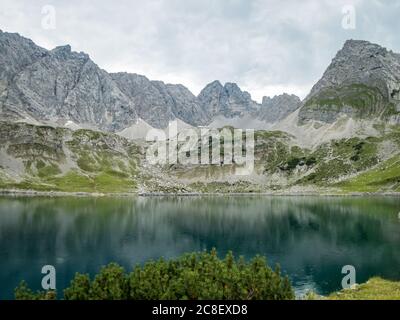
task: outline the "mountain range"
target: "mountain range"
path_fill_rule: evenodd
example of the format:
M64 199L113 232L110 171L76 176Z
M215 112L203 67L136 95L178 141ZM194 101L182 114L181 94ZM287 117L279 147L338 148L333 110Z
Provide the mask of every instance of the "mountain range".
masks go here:
M235 83L210 82L196 97L183 85L150 80L142 75L126 73L109 73L97 66L86 53L72 51L69 45L47 50L36 45L30 40L14 33L0 32L0 189L23 189L49 191L120 192L274 192L278 190L345 192L400 192L400 55L368 41L348 40L338 52L322 76L304 100L286 93L273 97L264 97L261 104L256 102ZM184 128L193 126L255 128L255 169L251 175L240 177L233 175L235 165L225 166L154 166L147 163L145 155L147 146L143 139L150 128L165 129L174 119Z
M355 118L371 119L372 117L379 118L390 118L397 122L400 109L400 54L394 53L378 45L363 41L348 40L337 54L321 78L314 86L305 100L304 105L299 114L300 121L306 121L312 119L330 123L334 122L342 114Z
M73 52L69 45L57 47L52 50L46 50L36 45L30 40L13 33L0 32L0 48L1 52L0 63L0 114L3 119L21 120L62 125L74 123L77 127L86 127L115 132L125 129L141 120L156 128L167 128L169 121L177 119L194 126L210 124L215 117L222 116L229 119L249 116L270 123L282 119L300 106L300 98L286 94L272 98L264 97L262 105L253 101L249 93L241 90L235 83L227 83L223 86L218 80L208 84L197 97L181 84L166 84L161 81L153 81L141 75L125 73L108 73L97 66L86 53Z

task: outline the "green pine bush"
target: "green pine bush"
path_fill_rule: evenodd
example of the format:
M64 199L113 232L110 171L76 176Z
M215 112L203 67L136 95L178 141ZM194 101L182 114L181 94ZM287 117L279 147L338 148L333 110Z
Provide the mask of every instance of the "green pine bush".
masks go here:
M204 252L185 254L177 259L167 260L150 261L141 266L136 266L131 273L127 274L123 268L114 263L103 267L93 280L86 274L76 274L69 287L64 290L64 300L123 300L127 299L142 300L173 300L177 299L190 300L200 300L204 299L219 300L286 300L295 298L293 290L288 278L281 275L279 265L273 271L268 265L264 257L257 256L247 263L243 258L236 259L230 251L223 260L219 258L215 249L210 252ZM15 298L32 300L39 299L54 299L56 294L49 295L45 292L33 293L27 286L24 281L15 291Z

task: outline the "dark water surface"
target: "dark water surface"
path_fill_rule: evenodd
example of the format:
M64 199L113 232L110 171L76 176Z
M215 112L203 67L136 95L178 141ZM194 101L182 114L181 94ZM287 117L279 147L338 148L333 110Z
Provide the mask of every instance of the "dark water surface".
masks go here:
M75 272L95 274L102 265L113 261L117 262L129 270L137 263L161 257L171 258L190 251L197 251L214 247L223 255L230 250L247 258L260 254L267 256L270 264L279 263L283 271L289 275L298 295L309 289L325 294L340 289L342 276L341 271L343 265L352 265L356 267L358 284L365 281L370 277L378 275L388 279L400 280L400 198L380 197L289 197L238 196L234 197L163 197L129 198L23 198L0 197L0 298L13 298L13 290L23 278L32 288L39 289L42 277L41 270L43 265L55 265L57 272L57 288L59 292L68 285Z

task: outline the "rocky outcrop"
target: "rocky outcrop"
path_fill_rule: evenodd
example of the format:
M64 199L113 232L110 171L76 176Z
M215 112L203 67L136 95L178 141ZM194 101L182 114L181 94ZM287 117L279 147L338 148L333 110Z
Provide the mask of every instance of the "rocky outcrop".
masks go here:
M348 40L338 53L320 80L313 88L303 103L294 95L283 94L272 98L264 97L262 104L254 102L249 93L241 90L236 83L221 84L218 80L208 84L197 97L181 84L166 84L160 81L152 81L141 75L124 73L108 73L97 66L86 53L73 52L68 45L49 50L41 48L31 41L16 34L0 32L0 117L4 120L22 120L33 123L67 126L71 128L88 128L105 131L120 132L137 124L140 118L154 128L166 128L169 122L176 119L193 126L208 125L236 120L248 123L257 122L257 128L262 129L281 121L296 111L297 123L301 125L313 120L329 124L333 123L343 115L356 119L371 119L382 118L398 124L400 117L400 55L365 41Z
M276 96L272 98L268 97L263 97L262 104L258 114L258 118L269 123L273 123L281 120L287 117L291 113L298 109L301 105L301 99L295 95L291 95L284 93L284 94Z
M312 89L299 113L299 122L305 122L309 120L315 120L332 123L342 114L355 118L362 118L385 115L390 116L397 112L396 107L400 102L400 55L367 41L348 40L337 54L323 76Z
M38 126L22 123L0 122L0 188L37 190L44 191L93 192L135 192L137 188L138 163L141 156L141 148L116 134L99 132L88 130L78 130L74 131L64 128L45 126Z
M90 128L113 132L117 132L130 127L142 119L155 128L166 128L169 121L177 119L194 126L209 124L215 116L222 115L230 118L248 115L256 116L259 105L252 100L250 94L241 90L236 84L228 83L223 86L217 81L208 85L197 98L183 85L166 84L160 81L152 81L141 75L124 73L116 73L110 74L99 68L86 53L73 52L69 45L61 46L49 51L38 46L17 34L1 32L0 37L0 115L3 120L18 120L55 125Z
M297 145L292 135L277 131L257 131L255 135L254 156L254 170L250 175L234 175L237 163L209 166L198 164L152 165L147 160L146 149L149 145L140 140L136 143L115 134L88 130L72 130L47 126L38 126L22 123L0 122L0 190L25 190L102 193L131 192L242 192L259 192L284 191L292 187L299 191L312 190L316 192L329 188L336 193L342 185L346 190L379 192L400 191L399 170L399 133L397 129L389 130L379 138L374 139L370 137L349 139L345 138L319 144L313 148L307 148Z
M138 116L154 127L159 128L167 128L168 122L177 118L192 125L204 125L208 120L208 116L199 105L196 97L185 87L181 85L166 84L160 81L151 81L144 76L135 74L123 73L115 73L110 75L116 82L118 86L127 97L135 104Z
M242 117L247 114L255 114L259 108L258 104L252 100L249 93L240 89L235 83L227 83L223 86L219 81L214 81L206 86L200 93L198 97L199 102L205 112L208 113L211 118L217 116L221 115L227 118Z
M46 55L46 50L37 46L30 40L15 34L3 33L0 29L0 114L3 119L9 119L14 120L19 118L18 101L12 96L15 89L15 85L14 80L15 76L25 68L33 63L45 55Z
M377 87L386 98L396 98L400 100L399 91L400 93L400 54L394 53L376 44L371 43L367 41L355 40L348 40L334 58L321 79L315 84L306 100L316 95L323 89L354 84L363 84L370 87Z
M4 83L8 78L7 86L3 91L1 102L2 108L2 115L8 113L10 109L22 119L29 116L39 121L46 121L61 123L69 120L79 124L86 124L102 130L114 131L124 127L136 121L137 116L134 104L122 92L107 72L101 69L84 53L72 52L70 46L58 47L50 51L42 49L14 34L0 33L0 45L7 47L12 39L16 42L29 43L30 52L30 59L26 58L26 63L19 65L2 73L1 81ZM19 45L8 49L16 56L27 54L25 46Z

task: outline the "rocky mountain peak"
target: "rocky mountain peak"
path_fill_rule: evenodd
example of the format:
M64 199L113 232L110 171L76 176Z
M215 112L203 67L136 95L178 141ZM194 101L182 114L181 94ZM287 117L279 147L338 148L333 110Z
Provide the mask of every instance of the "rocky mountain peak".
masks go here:
M316 120L331 123L337 120L339 116L344 115L354 118L378 117L382 114L392 114L400 103L400 56L376 44L361 40L348 40L334 58L322 77L314 86L305 100L304 107L300 110L299 117L300 123L310 120Z
M263 96L262 101L261 105L262 104L263 105L267 105L271 99L271 97L267 96Z
M1 33L0 38L0 45L2 54L0 58L0 82L13 81L4 86L8 94L0 94L0 112L2 117L6 119L33 119L39 122L60 123L71 121L79 125L112 131L125 127L136 120L136 114L133 104L119 89L108 74L102 70L83 53L72 52L69 45L57 47L50 51L37 46L30 40L24 38L17 34L11 34Z
M293 99L299 101L301 101L299 97L293 94L289 94L285 92L279 95L276 95L272 98L268 96L264 96L262 99L262 106L263 104L267 104L271 101L276 100L284 100Z
M111 75L118 86L122 91L134 104L139 117L154 127L159 128L166 128L171 120L178 118L192 125L197 125L204 124L208 121L208 117L201 108L196 98L185 86L178 84L165 84L164 82L151 80L144 76L136 74L122 73L113 73Z
M251 100L251 96L249 92L245 91L242 91L236 83L233 83L227 82L224 87L225 89L228 93L228 95L233 96L239 97L240 99L244 99L245 101L249 101Z
M224 89L229 93L241 93L242 91L238 86L236 83L227 82L226 84L225 82Z
M342 48L337 54L325 72L323 76L312 89L306 100L313 96L323 89L331 87L345 86L351 84L361 84L372 87L376 87L388 98L392 90L400 88L400 56L378 45L362 40L347 40Z
M0 32L0 115L5 119L19 120L24 119L32 119L37 122L62 124L72 122L79 127L88 127L108 131L120 131L130 127L140 118L155 128L165 128L171 120L179 119L191 125L208 125L217 117L227 118L254 119L272 122L282 119L299 106L300 100L297 96L285 94L271 98L264 97L262 105L252 100L250 94L242 90L236 83L228 82L223 85L217 80L208 84L197 97L184 86L179 84L167 84L161 81L153 81L141 75L123 72L119 73L108 73L97 66L86 53L72 51L70 45L59 46L49 51L36 45L30 40L15 34ZM359 44L349 42L345 47L357 47ZM343 52L344 57L352 54Z
M262 103L258 116L258 119L271 123L284 119L288 115L297 109L301 106L301 100L298 96L294 95L290 95L286 93L282 93L284 94L274 96L273 98L263 96Z
M61 45L63 46L58 46L51 50L50 53L60 59L75 59L73 58L80 60L89 60L89 55L83 52L79 52L72 51L71 46L69 45Z
M237 84L229 82L223 86L219 81L213 81L204 88L200 93L198 97L199 102L205 112L211 116L209 117L222 116L228 118L241 117L245 114L255 112L258 108L257 103L252 100L249 93L241 90Z
M220 92L225 89L224 88L224 87L219 80L213 80L215 81L211 82L205 86L203 90L200 93L200 95L203 94L210 92Z
M342 48L339 52L346 50L350 50L355 51L361 53L361 50L363 50L367 48L372 48L376 49L380 51L387 51L386 49L377 44L375 44L365 40L349 39L347 40L346 40Z
M48 51L36 45L29 39L23 37L16 33L0 32L0 81L2 80L11 79L17 73L27 66L44 56Z
M68 54L71 53L71 46L69 45L61 45L63 46L58 46L53 49L52 52L57 53L64 53Z

